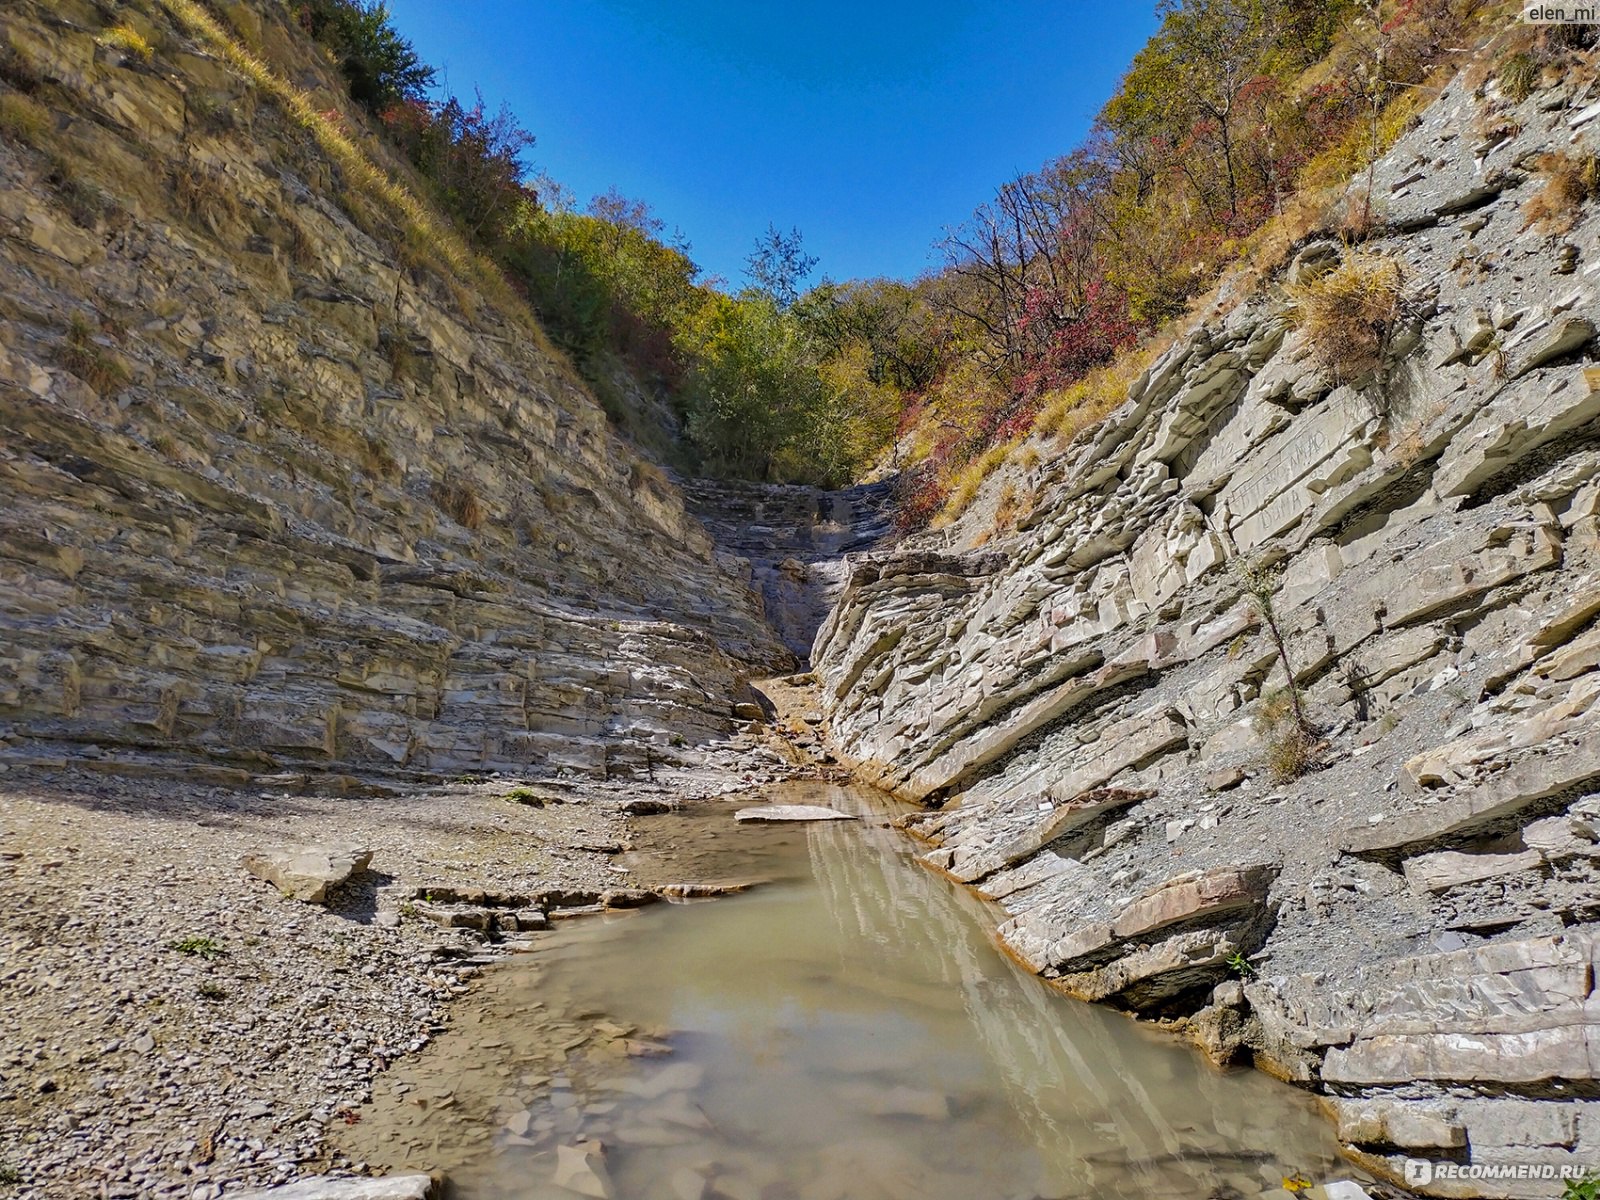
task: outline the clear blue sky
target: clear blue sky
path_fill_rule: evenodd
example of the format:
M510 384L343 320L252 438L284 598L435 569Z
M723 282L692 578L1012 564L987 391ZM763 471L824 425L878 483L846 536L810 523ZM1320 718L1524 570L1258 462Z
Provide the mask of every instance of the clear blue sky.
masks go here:
M701 267L740 285L745 258L768 223L801 229L821 272L840 280L881 275L908 279L937 264L932 248L946 226L958 223L1006 178L1073 149L1156 24L1153 0L925 0L921 3L828 0L782 5L762 0L388 0L396 24L454 92L468 98L477 86L492 109L504 100L536 138L533 165L574 190L581 203L615 185L685 234Z

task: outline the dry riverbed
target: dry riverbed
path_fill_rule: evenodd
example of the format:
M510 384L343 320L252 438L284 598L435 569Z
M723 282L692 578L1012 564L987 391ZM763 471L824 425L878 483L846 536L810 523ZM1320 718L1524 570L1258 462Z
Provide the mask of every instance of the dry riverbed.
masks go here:
M326 1172L361 1173L370 1168L341 1151L333 1134L352 1130L380 1072L446 1030L451 1000L466 993L484 964L541 921L653 900L652 889L715 880L728 866L677 819L651 815L790 777L797 773L756 736L744 735L688 767L658 769L653 780L555 783L494 778L387 796L314 797L278 789L239 792L169 780L133 780L81 772L0 778L0 1197L206 1197ZM327 907L291 900L241 868L240 857L263 846L354 843L374 851L370 867L336 892ZM495 933L440 924L497 925Z

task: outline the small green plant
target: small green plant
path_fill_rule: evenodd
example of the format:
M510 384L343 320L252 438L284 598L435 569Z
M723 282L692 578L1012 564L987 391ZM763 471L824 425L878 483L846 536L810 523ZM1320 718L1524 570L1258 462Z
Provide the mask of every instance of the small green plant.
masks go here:
M1255 968L1241 951L1235 951L1226 961L1226 965L1233 973L1241 978L1249 978L1255 976L1256 972Z
M1565 1183L1562 1200L1600 1200L1600 1174L1587 1173L1578 1179L1568 1179Z
M20 1170L10 1163L0 1163L0 1186L11 1187L20 1185L23 1181L23 1176Z
M217 1002L227 999L229 994L226 988L219 984L212 982L206 982L199 985L198 993L202 998L213 1002Z
M187 955L211 960L227 955L227 951L219 942L208 936L191 936L168 942L168 948Z
M418 911L414 903L407 901L399 905L398 912L399 916L403 919L413 919L418 915Z
M100 347L95 340L93 326L82 313L74 313L70 320L67 335L58 356L62 365L98 393L105 394L116 391L129 382L129 372L119 361Z
M543 807L547 799L529 787L519 787L513 789L505 795L504 799L510 802L535 807Z
M145 63L150 62L154 55L154 47L145 37L127 25L118 25L102 34L97 40L102 46L118 50Z

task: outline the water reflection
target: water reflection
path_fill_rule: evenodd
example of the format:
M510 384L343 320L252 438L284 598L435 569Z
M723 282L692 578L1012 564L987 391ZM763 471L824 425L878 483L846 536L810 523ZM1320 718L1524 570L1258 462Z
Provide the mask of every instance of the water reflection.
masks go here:
M1323 1178L1337 1170L1334 1141L1308 1098L1251 1072L1217 1073L1192 1052L1115 1014L1065 1000L1003 958L987 940L995 916L974 899L911 863L904 837L875 823L886 812L869 792L814 786L783 801L831 804L869 819L774 832L810 870L809 877L683 910L654 909L621 923L579 922L553 935L545 952L501 970L504 999L496 1036L515 1048L514 1012L606 1013L621 1031L615 1056L591 1054L567 1074L520 1073L503 1061L481 1082L464 1070L453 1088L497 1092L492 1149L455 1173L459 1194L471 1198L612 1195L619 1200L867 1200L874 1197L962 1200L1043 1197L1252 1197L1292 1172ZM674 1052L656 1059L648 1034L663 1034Z

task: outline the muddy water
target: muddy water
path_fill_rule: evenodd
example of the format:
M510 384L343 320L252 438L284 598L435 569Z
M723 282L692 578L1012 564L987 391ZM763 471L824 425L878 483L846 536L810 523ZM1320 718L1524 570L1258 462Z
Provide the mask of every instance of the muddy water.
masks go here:
M720 876L760 875L774 881L737 897L570 923L545 936L536 951L492 971L482 1001L417 1063L388 1080L355 1142L374 1163L448 1167L462 1198L608 1196L623 1200L868 1200L875 1197L964 1200L1046 1197L1253 1197L1294 1174L1318 1180L1345 1174L1325 1122L1306 1096L1251 1072L1219 1073L1177 1042L1120 1016L1062 998L997 954L987 938L995 919L978 902L912 863L908 841L880 824L890 810L867 792L814 785L770 798L835 805L868 818L858 822L736 829L722 811L683 862Z

